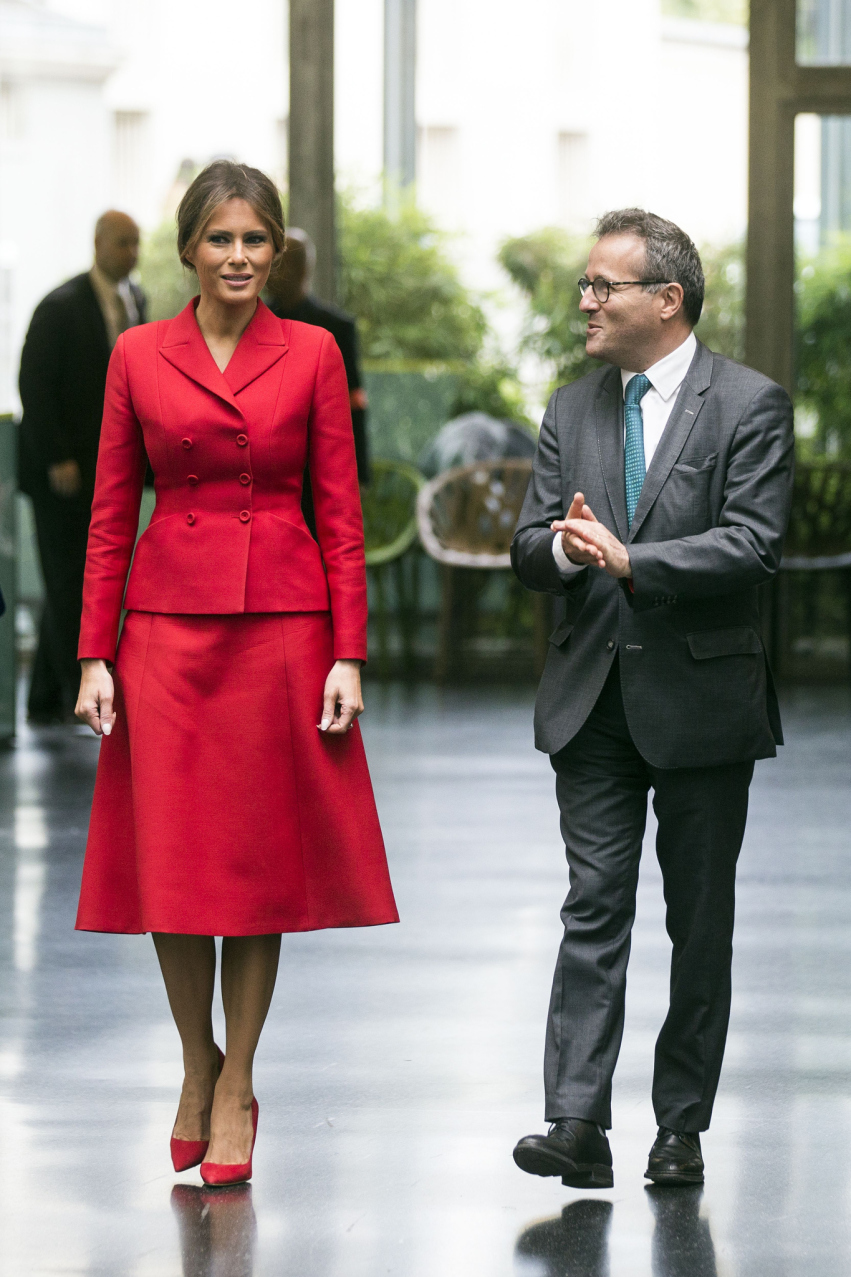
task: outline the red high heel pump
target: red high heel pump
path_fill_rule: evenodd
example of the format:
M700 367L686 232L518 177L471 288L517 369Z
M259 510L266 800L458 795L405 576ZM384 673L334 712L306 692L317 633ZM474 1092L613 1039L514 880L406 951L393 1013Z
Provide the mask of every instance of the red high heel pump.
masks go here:
M251 1148L248 1161L243 1164L218 1164L210 1162L203 1162L200 1171L201 1177L206 1184L213 1186L219 1186L236 1184L244 1182L251 1178L254 1146L256 1141L259 1108L257 1100L253 1097L251 1109L253 1132Z
M175 1172L182 1172L200 1164L203 1160L209 1144L209 1140L185 1140L173 1137L170 1142L171 1158ZM219 1047L215 1046L218 1055L219 1075L224 1064L224 1055Z

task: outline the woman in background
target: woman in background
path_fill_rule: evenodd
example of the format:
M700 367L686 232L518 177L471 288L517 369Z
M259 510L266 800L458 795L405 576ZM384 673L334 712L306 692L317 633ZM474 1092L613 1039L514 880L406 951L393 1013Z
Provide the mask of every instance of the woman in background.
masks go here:
M281 932L390 923L398 920L357 719L362 710L359 668L366 655L366 592L362 527L347 383L342 359L333 338L321 328L276 319L258 297L285 242L281 203L273 182L255 168L217 160L196 177L177 210L180 260L196 272L201 293L174 319L131 328L118 339L110 364L87 559L80 647L82 677L77 715L103 736L77 921L77 929L152 934L182 1046L185 1076L171 1147L176 1170L199 1164L207 1183L234 1183L250 1178L257 1119L251 1067L276 980ZM213 1042L212 1019L217 934L223 936L221 982L227 1034L224 1057ZM133 554L147 457L155 473L156 509ZM318 542L307 531L299 506L305 464L311 473ZM122 604L128 612L117 643Z

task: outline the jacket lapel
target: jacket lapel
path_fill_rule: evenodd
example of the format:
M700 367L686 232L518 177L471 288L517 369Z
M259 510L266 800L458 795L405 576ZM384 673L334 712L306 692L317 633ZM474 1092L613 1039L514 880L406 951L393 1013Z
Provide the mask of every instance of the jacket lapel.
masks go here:
M623 401L620 386L620 371L613 367L601 383L595 405L596 427L599 456L608 497L619 536L622 541L626 540L628 529L625 490L624 459Z
M627 540L633 541L643 522L652 507L680 454L704 403L703 393L710 385L712 362L712 353L699 341L696 351L646 475Z
M288 346L284 339L282 321L273 315L262 301L258 301L257 309L248 327L243 334L223 375L233 395L237 394L281 359Z
M181 372L240 412L229 384L217 366L204 340L195 317L196 298L192 300L170 323L160 349L161 356Z
M101 346L106 360L108 363L111 352L105 321L99 302L90 278L87 272L82 278L82 287L81 292L87 312L93 335Z

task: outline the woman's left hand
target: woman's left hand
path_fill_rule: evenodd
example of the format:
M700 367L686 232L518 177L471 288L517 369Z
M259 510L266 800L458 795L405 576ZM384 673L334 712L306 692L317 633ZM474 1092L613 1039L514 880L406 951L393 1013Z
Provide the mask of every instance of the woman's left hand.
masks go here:
M364 708L361 691L360 672L361 662L357 660L337 660L331 670L325 683L322 717L318 730L332 734L344 734L349 730L354 720L363 712Z

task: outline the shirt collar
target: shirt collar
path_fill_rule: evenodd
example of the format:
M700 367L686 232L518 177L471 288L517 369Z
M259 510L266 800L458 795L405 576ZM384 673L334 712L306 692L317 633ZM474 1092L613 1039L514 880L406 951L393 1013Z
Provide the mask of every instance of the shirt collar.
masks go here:
M687 373L696 351L697 341L692 331L681 345L646 370L644 374L663 400L667 401L680 387ZM637 373L621 369L622 384L624 392L628 383Z

